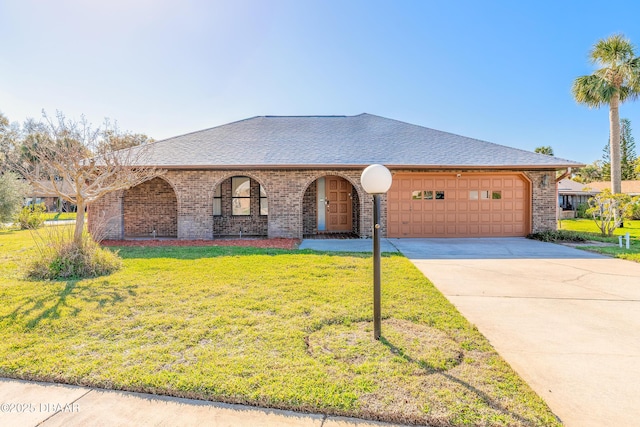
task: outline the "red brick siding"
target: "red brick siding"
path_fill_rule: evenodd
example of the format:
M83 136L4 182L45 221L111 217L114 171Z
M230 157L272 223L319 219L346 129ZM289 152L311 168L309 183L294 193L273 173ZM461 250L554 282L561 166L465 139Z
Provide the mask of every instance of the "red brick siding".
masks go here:
M125 191L123 200L124 232L125 237L177 237L177 218L178 214L176 194L170 185L164 179L156 178Z
M548 230L556 230L557 226L557 202L556 193L555 171L530 171L525 173L531 182L532 198L532 233ZM544 176L546 176L546 185L543 181Z
M250 181L250 216L234 216L232 213L232 178L228 178L221 183L221 210L222 216L213 216L213 236L236 236L240 235L259 236L266 236L268 229L268 216L260 215L260 184L252 178Z
M317 231L317 218L318 214L317 207L317 181L315 181L306 189L303 199L303 235L314 235Z
M373 208L370 195L366 194L359 183L362 170L288 170L260 170L256 171L240 170L219 171L213 170L170 170L164 177L175 189L177 200L177 237L181 239L210 239L219 233L228 232L237 236L239 222L226 229L219 223L214 226L213 207L213 194L215 187L233 176L248 176L257 182L251 186L262 184L267 192L269 204L269 217L254 219L247 229L263 235L266 220L266 234L270 237L284 237L301 238L308 230L315 229L315 213L311 207L315 206L314 183L320 177L330 175L340 176L350 181L354 187L353 200L353 215L354 231L362 237L371 237ZM523 174L529 179L531 190L531 226L533 232L556 228L555 171L528 171ZM111 238L119 238L123 233L122 215L123 205L122 197L116 194L107 196L91 205L89 213L90 222L108 222L107 235ZM382 196L382 235L386 235L386 196ZM492 171L472 170L441 170L446 173L483 172L491 175ZM424 169L406 169L391 172L424 172ZM546 187L541 185L543 175L548 175Z

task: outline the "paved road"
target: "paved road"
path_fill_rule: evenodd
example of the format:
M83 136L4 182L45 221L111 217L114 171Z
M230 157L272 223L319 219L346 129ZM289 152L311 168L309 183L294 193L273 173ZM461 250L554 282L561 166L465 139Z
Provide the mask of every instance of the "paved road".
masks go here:
M640 426L640 264L601 256L562 246L517 238L509 239L388 239L409 258L461 312L471 322L488 338L496 349L547 403L568 427Z

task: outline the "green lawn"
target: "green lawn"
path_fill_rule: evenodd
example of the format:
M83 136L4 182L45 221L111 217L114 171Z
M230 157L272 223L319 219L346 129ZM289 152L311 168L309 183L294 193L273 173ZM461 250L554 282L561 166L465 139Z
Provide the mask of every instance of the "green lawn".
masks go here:
M559 229L589 233L586 237L593 240L615 243L615 246L602 247L596 246L585 246L585 249L637 262L640 262L640 220L629 221L624 221L624 228L619 228L614 231L614 237L602 237L598 228L593 220L581 219L572 219L570 220L562 220L559 224ZM630 248L628 251L624 245L623 239L623 248L618 247L619 239L617 236L623 236L627 233L630 233L631 241Z
M44 214L45 216L45 220L54 220L58 221L65 220L75 220L76 218L76 213L74 212L48 212Z
M370 256L251 248L201 247L121 248L124 269L110 276L78 281L37 282L24 280L24 260L35 253L28 231L3 231L0 240L0 376L42 380L298 410L442 426L555 426L560 425L541 399L513 372L488 343L405 257L396 255L383 257L383 340L372 339L372 273Z

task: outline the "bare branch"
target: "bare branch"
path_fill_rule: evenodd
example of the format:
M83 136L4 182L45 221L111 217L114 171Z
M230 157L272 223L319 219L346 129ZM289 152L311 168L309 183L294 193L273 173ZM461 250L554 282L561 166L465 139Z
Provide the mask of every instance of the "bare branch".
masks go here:
M33 186L44 194L59 197L78 206L78 212L83 212L86 205L95 201L108 193L126 189L163 174L165 171L147 165L144 159L153 146L144 144L151 139L142 134L122 134L106 120L104 128L94 129L84 116L78 122L67 119L61 112L57 112L54 119L43 113L43 121L36 125L25 126L26 135L23 142L23 155L15 167ZM81 238L84 215L78 215L74 240L81 243ZM118 150L113 148L128 147Z

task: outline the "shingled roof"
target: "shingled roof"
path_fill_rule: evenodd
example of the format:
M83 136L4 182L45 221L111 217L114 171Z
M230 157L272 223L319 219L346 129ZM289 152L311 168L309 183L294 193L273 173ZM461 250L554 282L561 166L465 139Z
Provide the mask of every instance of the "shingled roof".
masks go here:
M379 162L391 168L409 167L432 168L497 168L524 169L538 168L551 169L581 166L582 164L568 160L526 151L432 129L374 115L364 113L356 116L259 116L155 142L144 163L165 168L270 168L329 167L337 168L360 167Z

